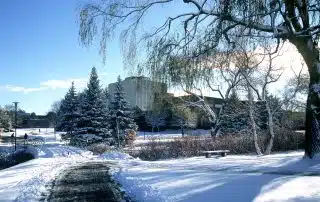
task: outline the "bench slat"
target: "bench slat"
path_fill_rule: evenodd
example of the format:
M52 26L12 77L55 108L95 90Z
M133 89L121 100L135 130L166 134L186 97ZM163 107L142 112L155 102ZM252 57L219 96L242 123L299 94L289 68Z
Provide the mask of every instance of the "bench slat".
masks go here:
M214 151L201 151L201 153L228 153L231 151L227 150L218 150Z

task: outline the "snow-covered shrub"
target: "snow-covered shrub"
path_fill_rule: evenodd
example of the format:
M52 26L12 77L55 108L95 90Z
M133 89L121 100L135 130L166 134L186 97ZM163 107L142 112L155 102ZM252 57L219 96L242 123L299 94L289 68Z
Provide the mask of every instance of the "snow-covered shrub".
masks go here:
M60 134L61 139L64 140L69 140L71 136L71 134L69 133L64 133Z
M131 153L130 155L139 157L140 158L143 160L155 160L169 158L171 157L167 154L169 150L166 147L165 143L163 143L155 140L157 139L153 138L139 150L139 153Z
M134 141L135 141L136 137L136 132L134 130L130 129L128 129L127 131L126 129L125 143L130 146L132 146Z
M102 154L106 152L110 151L114 148L113 147L108 145L109 144L103 143L95 143L97 144L92 144L87 147L88 150L93 152L93 154Z
M9 156L9 159L15 163L13 164L17 164L25 162L31 160L35 158L34 153L29 151L30 150L18 150L18 151Z
M102 137L92 134L76 134L78 135L73 135L70 140L70 145L82 147L85 147L93 144L102 142Z
M140 145L141 149L130 153L131 156L138 157L144 160L154 160L171 158L186 157L197 156L201 155L201 151L206 150L230 150L230 154L244 154L249 153L254 154L256 150L255 150L253 137L250 133L245 135L225 135L214 138L201 136L196 136L190 137L176 138L172 141L157 141L157 139L152 139L147 143ZM283 130L277 130L275 135L273 151L275 152L280 151L286 151L303 149L304 138L304 134L282 129ZM266 147L268 139L268 134L263 134L261 133L258 138L260 148L264 151Z
M0 169L2 169L12 166L13 164L8 157L9 156L8 154L4 152L0 152Z
M276 151L284 151L295 150L304 149L304 145L305 137L304 133L300 133L283 128L280 128L275 131L277 135L275 137L273 146L273 150Z
M4 169L10 167L33 159L36 158L38 153L35 148L31 147L26 148L28 149L20 149L12 153L4 152L0 152L0 169Z

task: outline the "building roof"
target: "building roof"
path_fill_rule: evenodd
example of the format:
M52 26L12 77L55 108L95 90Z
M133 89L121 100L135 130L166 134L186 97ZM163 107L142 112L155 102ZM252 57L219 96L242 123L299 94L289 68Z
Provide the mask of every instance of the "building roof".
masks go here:
M182 97L183 100L190 101L194 101L194 102L198 101L198 98L194 95L182 95L184 96L179 96L173 97L174 101L175 101L179 102ZM221 98L212 97L208 96L204 96L204 100L209 104L218 104L218 105L223 103L223 99Z

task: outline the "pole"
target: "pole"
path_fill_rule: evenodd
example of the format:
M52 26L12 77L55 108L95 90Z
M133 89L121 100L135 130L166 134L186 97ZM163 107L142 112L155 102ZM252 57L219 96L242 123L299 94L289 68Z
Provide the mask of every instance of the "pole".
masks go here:
M13 102L15 106L15 152L16 150L16 146L17 132L17 111L18 103L20 102Z

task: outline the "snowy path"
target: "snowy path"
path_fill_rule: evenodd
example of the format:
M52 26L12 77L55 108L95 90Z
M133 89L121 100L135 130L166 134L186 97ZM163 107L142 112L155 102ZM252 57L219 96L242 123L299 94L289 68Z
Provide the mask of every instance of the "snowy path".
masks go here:
M110 188L113 184L111 180L110 176L108 172L110 166L114 166L112 163L99 161L98 162L92 161L81 163L81 164L70 167L63 172L54 182L51 190L49 195L44 199L49 202L79 201L105 201L108 199L112 201L110 197L114 195Z

